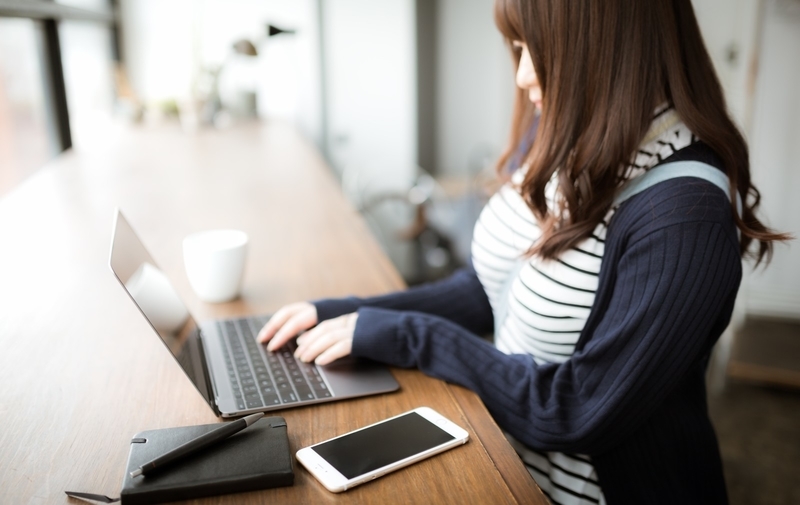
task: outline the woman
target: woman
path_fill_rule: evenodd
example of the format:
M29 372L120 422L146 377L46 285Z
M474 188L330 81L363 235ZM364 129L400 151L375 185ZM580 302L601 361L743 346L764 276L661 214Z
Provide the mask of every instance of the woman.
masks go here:
M300 332L316 326L298 339L298 358L323 364L351 353L401 367L416 367L428 374L470 388L480 396L541 487L554 503L725 503L727 499L716 438L707 413L703 376L712 347L729 322L741 276L741 257L751 252L758 262L771 253L771 242L788 238L768 230L754 215L759 198L750 181L747 146L728 116L721 89L701 37L690 0L571 0L496 0L494 18L516 55L518 93L509 148L498 164L506 184L488 203L475 226L471 267L439 282L376 298L350 298L289 305L278 311L258 336L272 351ZM731 197L700 175L667 179L622 201L620 190L655 167L677 161L700 161L727 175ZM494 346L477 337L494 331ZM534 143L526 141L538 123Z

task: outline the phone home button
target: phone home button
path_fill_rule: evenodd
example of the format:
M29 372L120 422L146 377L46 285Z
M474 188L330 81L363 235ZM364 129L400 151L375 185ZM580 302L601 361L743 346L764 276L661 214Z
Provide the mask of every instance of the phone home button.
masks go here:
M447 425L448 424L448 420L443 418L439 418L441 419L436 420L436 424L441 427L443 427Z

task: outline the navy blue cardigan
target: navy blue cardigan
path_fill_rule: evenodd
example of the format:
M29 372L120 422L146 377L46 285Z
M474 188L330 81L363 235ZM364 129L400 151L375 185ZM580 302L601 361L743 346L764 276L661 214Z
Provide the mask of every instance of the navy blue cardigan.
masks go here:
M445 280L382 296L314 301L320 321L358 310L359 315L353 341L352 354L405 368L415 367L429 375L467 387L478 394L501 428L535 450L590 454L607 503L728 503L717 441L707 411L704 374L712 346L729 323L742 273L737 234L727 196L713 184L696 178L680 178L663 182L622 203L609 225L595 302L572 357L563 364L537 365L529 355L505 355L481 337L493 331L492 310L473 269L463 269ZM703 159L692 145L667 160Z

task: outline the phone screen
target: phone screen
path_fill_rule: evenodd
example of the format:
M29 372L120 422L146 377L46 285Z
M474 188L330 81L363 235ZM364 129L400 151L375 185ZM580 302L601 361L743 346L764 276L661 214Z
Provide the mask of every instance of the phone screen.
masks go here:
M345 477L351 479L453 440L455 437L441 429L415 412L411 412L405 415L312 447L315 451Z

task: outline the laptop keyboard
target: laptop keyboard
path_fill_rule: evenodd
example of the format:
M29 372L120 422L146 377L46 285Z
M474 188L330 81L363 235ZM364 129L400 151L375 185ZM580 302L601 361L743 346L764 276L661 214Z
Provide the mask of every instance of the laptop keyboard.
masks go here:
M217 323L223 342L223 353L237 406L241 410L309 401L332 396L328 388L315 365L301 362L295 359L293 355L296 345L293 339L277 352L268 352L264 346L256 342L255 337L260 328L254 328L256 321L251 319L224 320Z

